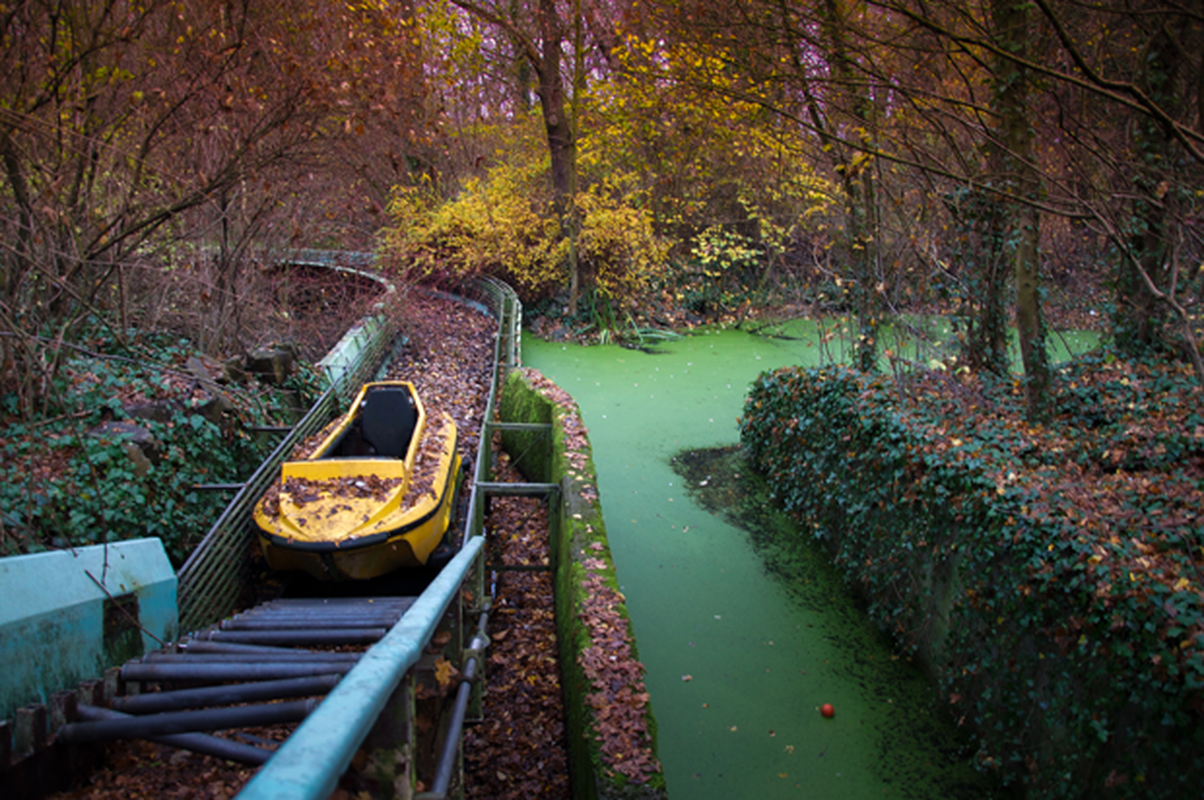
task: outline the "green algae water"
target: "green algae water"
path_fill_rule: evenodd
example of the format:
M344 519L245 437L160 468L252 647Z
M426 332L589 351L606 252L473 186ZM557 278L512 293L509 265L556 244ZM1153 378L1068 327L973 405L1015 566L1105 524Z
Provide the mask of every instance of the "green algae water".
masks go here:
M574 396L589 427L611 547L633 622L658 725L658 741L670 796L676 800L751 798L990 798L1004 795L971 767L972 751L915 666L874 629L829 563L822 547L795 532L752 494L730 453L709 451L739 442L737 423L748 384L764 369L819 362L815 331L800 321L791 327L792 339L766 339L738 331L704 331L665 345L657 355L611 346L584 347L525 339L522 358ZM744 521L753 533L733 525L705 505ZM830 720L819 713L824 703L836 709ZM715 490L718 503L707 502L707 490Z

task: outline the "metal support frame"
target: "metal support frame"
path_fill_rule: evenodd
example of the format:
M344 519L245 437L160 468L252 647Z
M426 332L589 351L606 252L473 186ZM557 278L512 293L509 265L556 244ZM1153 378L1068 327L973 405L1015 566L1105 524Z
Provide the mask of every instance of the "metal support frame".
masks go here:
M201 733L181 733L168 735L158 735L148 737L150 741L250 765L259 765L265 763L271 756L273 751ZM84 720L106 720L135 719L123 713L90 705L82 704L77 707L77 715Z
M430 791L416 795L415 800L446 800L452 784L453 773L459 765L462 770L462 756L461 739L463 726L474 694L480 683L478 668L483 673L485 660L484 651L489 643L487 631L489 615L487 610L479 614L476 632L465 652L465 662L462 668L463 679L457 690L448 731L439 754L434 780Z
M460 551L385 637L367 652L324 701L301 725L238 796L245 800L325 800L337 786L337 782L407 671L415 665L463 581L483 551L484 538L478 535L467 540Z
M324 694L330 691L342 677L339 673L316 676L262 681L239 684L175 690L113 698L112 705L114 711L133 714L147 714L179 710L205 705L224 705L262 700L304 697Z
M142 716L119 715L91 721L69 723L59 728L56 737L59 742L73 744L127 738L146 738L209 730L217 730L295 722L302 720L320 705L318 699L311 698L277 703L269 703L221 708L166 712Z

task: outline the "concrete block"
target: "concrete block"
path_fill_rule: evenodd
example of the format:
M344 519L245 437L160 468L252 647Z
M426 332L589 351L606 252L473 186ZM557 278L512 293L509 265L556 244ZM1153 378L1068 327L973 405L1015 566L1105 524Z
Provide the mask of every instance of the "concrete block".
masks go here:
M68 550L56 551L0 559L0 665L0 719L11 718L18 707L47 702L53 693L73 689L82 681L99 677L108 668L139 656L178 636L176 577L160 540L150 538Z

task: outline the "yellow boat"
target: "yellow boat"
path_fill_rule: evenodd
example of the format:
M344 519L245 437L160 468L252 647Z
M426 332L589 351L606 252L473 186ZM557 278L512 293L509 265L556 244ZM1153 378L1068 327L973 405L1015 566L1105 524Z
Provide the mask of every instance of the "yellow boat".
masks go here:
M257 504L253 515L260 530L260 542L269 566L276 570L301 570L320 580L370 579L404 567L425 565L442 540L450 522L460 461L456 451L456 425L445 412L438 420L430 420L411 382L390 381L365 384L347 413L337 421L308 457L283 463L280 478Z

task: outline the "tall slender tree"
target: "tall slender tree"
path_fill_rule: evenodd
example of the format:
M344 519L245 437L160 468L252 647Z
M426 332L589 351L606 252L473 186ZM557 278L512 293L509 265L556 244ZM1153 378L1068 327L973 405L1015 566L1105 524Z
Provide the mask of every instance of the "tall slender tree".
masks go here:
M998 173L1005 196L1007 248L1014 266L1016 293L1016 326L1025 373L1025 388L1029 417L1041 419L1048 413L1050 383L1051 379L1043 317L1039 252L1041 215L1036 206L1040 196L1041 180L1036 158L1033 121L1030 116L1030 74L1025 62L1030 61L1031 31L1028 6L1009 0L991 0L991 21L998 44L995 60L995 105Z
M575 235L570 201L573 191L576 139L566 93L562 59L566 41L565 26L555 0L540 0L534 9L525 9L512 2L505 14L499 6L472 0L451 0L454 4L468 13L494 26L520 50L537 79L537 92L544 126L550 162L554 212L567 239ZM574 260L570 265L569 315L575 315L577 311L579 279L577 265ZM580 4L574 4L574 12L580 17ZM572 24L579 27L579 20Z

